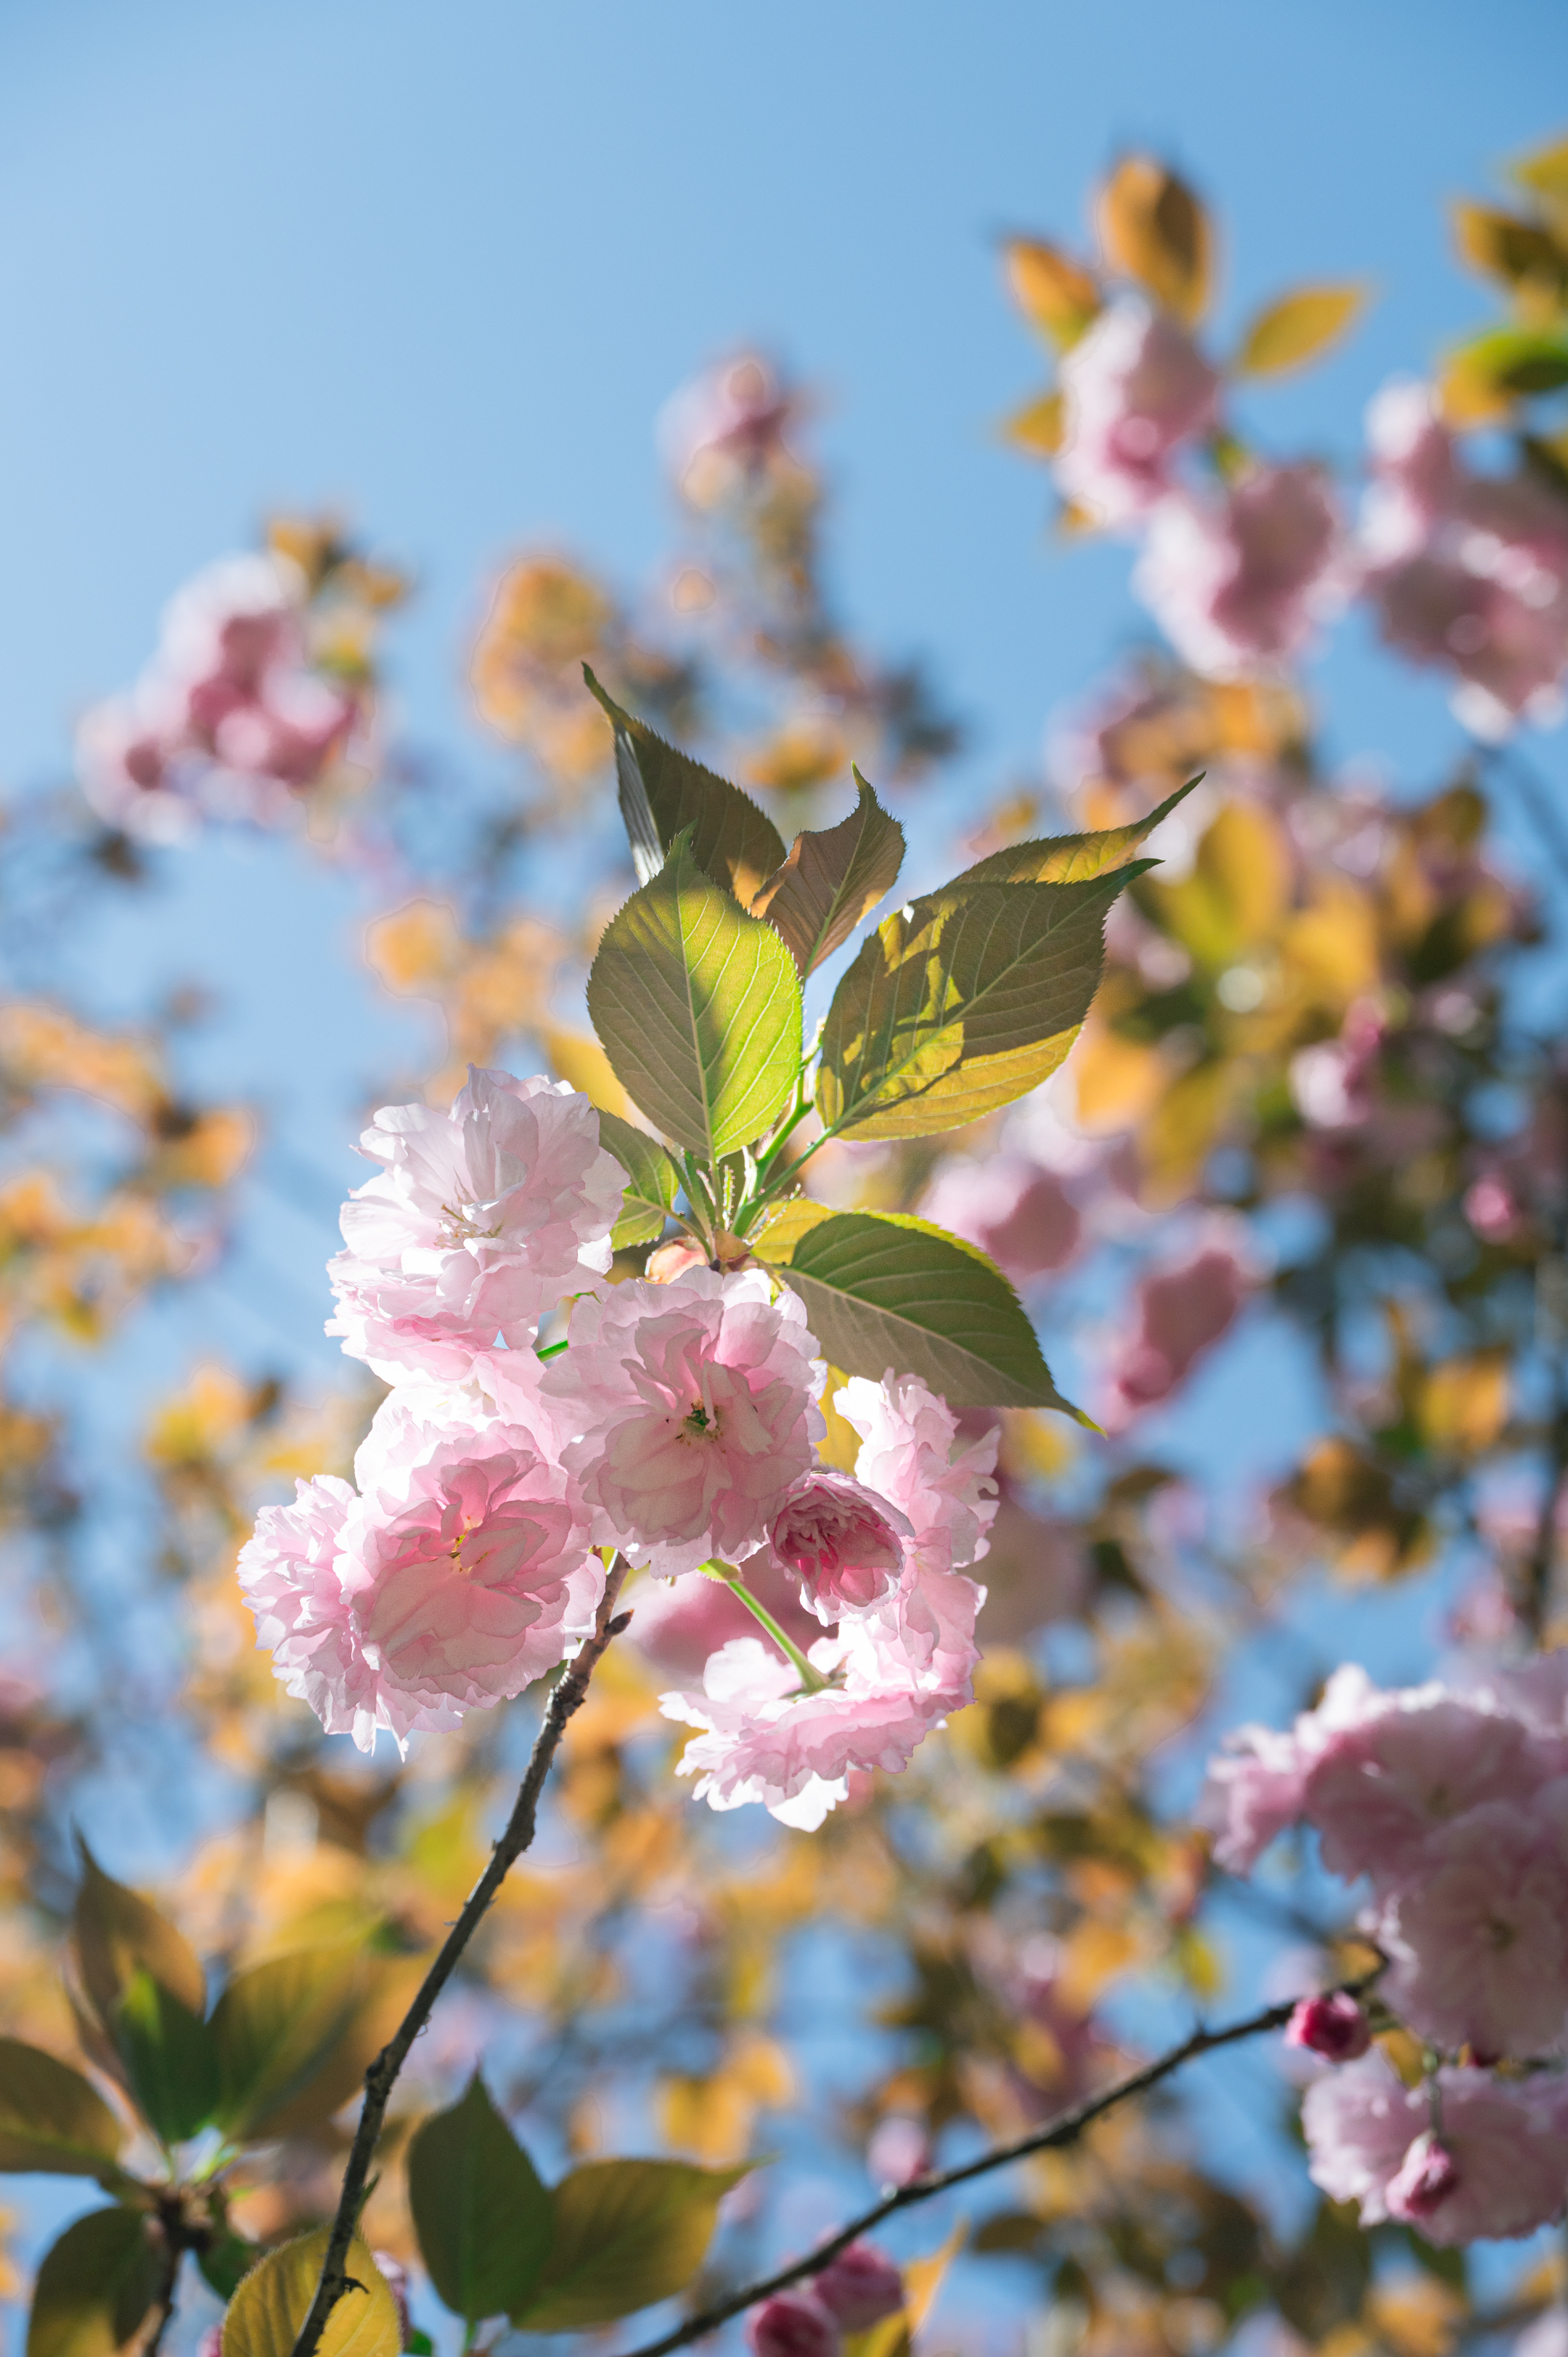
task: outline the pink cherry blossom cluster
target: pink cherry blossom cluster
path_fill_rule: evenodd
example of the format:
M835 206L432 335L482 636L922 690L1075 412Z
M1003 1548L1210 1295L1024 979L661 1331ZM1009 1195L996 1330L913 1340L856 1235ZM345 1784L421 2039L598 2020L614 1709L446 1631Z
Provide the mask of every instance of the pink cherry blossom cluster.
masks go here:
M351 689L325 676L307 661L304 625L307 585L298 565L280 554L234 555L206 567L179 590L165 609L157 651L131 691L91 708L79 726L76 751L81 785L91 805L108 823L147 841L176 841L188 834L202 812L274 821L291 799L316 787L342 749L358 716L359 699Z
M1314 2179L1335 2198L1359 2201L1363 2222L1402 2217L1437 2243L1523 2233L1562 2212L1568 2194L1568 2081L1549 2065L1568 2051L1568 1652L1487 1672L1473 1684L1380 1691L1355 1666L1335 1672L1318 1705L1285 1731L1243 1727L1212 1765L1200 1814L1215 1834L1219 1862L1244 1873L1287 1825L1310 1824L1330 1870L1371 1886L1360 1926L1388 1961L1378 1986L1380 2000L1434 2054L1456 2058L1412 2091L1370 2044L1366 2020L1343 1997L1311 2000L1296 2010L1292 2040L1346 2066L1309 2089L1304 2111Z
M361 1141L378 1173L343 1207L344 1250L329 1265L338 1312L328 1329L392 1385L346 1480L301 1481L294 1505L264 1510L240 1559L240 1580L287 1689L367 1749L383 1727L399 1742L512 1695L573 1652L594 1624L612 1555L678 1587L705 1570L734 1612L744 1608L727 1576L744 1573L765 1609L743 1636L713 1630L699 1688L662 1695L664 1715L695 1729L679 1766L716 1809L759 1800L788 1824L814 1827L864 1770L904 1767L924 1734L970 1697L981 1589L965 1572L985 1551L995 1509L995 1431L963 1446L948 1405L915 1377L851 1380L835 1403L862 1440L853 1475L820 1461L823 1368L799 1298L763 1272L682 1265L665 1281L606 1282L624 1183L588 1099L544 1080L476 1070L447 1113L417 1104L382 1109ZM540 1354L539 1326L566 1300L564 1338Z
M1064 429L1055 473L1063 493L1097 523L1141 535L1144 544L1133 584L1187 662L1208 676L1232 680L1277 667L1304 651L1316 622L1336 608L1345 595L1347 540L1330 479L1316 465L1255 463L1219 486L1182 478L1178 462L1218 426L1220 378L1180 324L1129 296L1110 306L1066 355L1061 369Z
M1523 466L1505 477L1469 469L1428 385L1400 382L1383 388L1367 413L1370 481L1356 532L1348 531L1327 471L1312 462L1225 461L1222 479L1202 482L1187 463L1205 438L1219 435L1220 377L1179 323L1130 296L1108 307L1061 362L1062 436L1054 470L1063 494L1098 525L1141 539L1133 585L1184 661L1197 673L1223 682L1264 673L1301 655L1315 630L1357 594L1369 599L1386 642L1414 662L1448 672L1457 716L1479 737L1502 737L1521 717L1544 722L1560 717L1568 650L1568 497Z
M854 2242L802 2287L777 2294L750 2313L746 2335L755 2357L837 2357L844 2335L859 2333L902 2310L905 2290L899 2270L869 2243Z

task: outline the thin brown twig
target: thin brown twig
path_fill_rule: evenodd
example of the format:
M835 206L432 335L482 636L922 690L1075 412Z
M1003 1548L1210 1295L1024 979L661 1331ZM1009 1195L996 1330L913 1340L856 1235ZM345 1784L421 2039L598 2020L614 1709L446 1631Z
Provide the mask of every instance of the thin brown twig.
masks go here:
M1150 2090L1194 2059L1284 2026L1294 2009L1294 1999L1284 2001L1218 2030L1199 2027L1177 2046L1121 2079L1041 2129L945 2171L925 2174L891 2191L803 2256L769 2276L728 2296L661 2337L629 2352L628 2357L665 2357L709 2333L742 2311L820 2272L853 2243L896 2213L1032 2155L1069 2145L1092 2124L1128 2099ZM1373 1984L1383 1966L1339 1986L1343 1993L1359 1996Z
M553 1688L510 1819L486 1867L395 2032L365 2072L365 2095L316 2294L294 2346L293 2357L314 2357L332 2308L353 2285L346 2264L392 2087L413 2043L511 1867L533 1839L540 1797L567 1723L584 1701L591 1674L613 1636L625 1626L628 1616L616 1616L615 1605L627 1566L618 1555L610 1568L593 1633Z

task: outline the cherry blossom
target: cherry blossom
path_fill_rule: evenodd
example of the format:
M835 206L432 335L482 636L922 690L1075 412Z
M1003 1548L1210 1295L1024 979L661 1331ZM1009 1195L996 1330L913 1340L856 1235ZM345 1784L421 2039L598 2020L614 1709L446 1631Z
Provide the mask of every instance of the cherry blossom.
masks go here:
M808 2291L787 2291L775 2295L750 2313L746 2336L755 2357L837 2357L841 2343L840 2327L832 2313Z
M467 1083L446 1113L419 1103L381 1108L360 1141L363 1154L384 1167L342 1207L345 1250L328 1264L338 1310L326 1329L390 1382L407 1377L459 1380L499 1340L514 1351L532 1342L538 1320L574 1284L586 1283L610 1265L609 1233L624 1192L624 1174L598 1142L598 1116L590 1101L564 1083L471 1068Z
M833 1626L846 1610L863 1610L894 1594L903 1579L906 1541L913 1539L912 1525L897 1509L851 1477L815 1467L796 1480L768 1530L768 1541L774 1555L799 1581L801 1600L825 1625Z
M664 1286L635 1280L577 1301L570 1317L570 1351L547 1373L542 1389L576 1415L580 1435L564 1452L596 1516L596 1535L664 1577L688 1572L712 1557L736 1564L760 1547L793 1482L811 1467L814 1444L826 1428L815 1404L825 1375L800 1300L757 1269L725 1275L694 1267Z
M1136 1287L1133 1308L1136 1322L1109 1368L1109 1397L1101 1406L1100 1420L1108 1430L1121 1430L1144 1410L1163 1401L1177 1389L1198 1360L1230 1327L1253 1286L1253 1273L1228 1236L1205 1244L1178 1265L1146 1275Z
M1354 2061L1368 2051L1371 2041L1369 2023L1356 1998L1344 1991L1336 1991L1301 2000L1294 2008L1284 2032L1285 2043L1316 2053L1335 2063Z
M993 1475L998 1441L995 1428L963 1449L957 1448L958 1422L946 1404L918 1377L897 1378L890 1369L880 1384L856 1376L835 1394L834 1406L863 1437L854 1469L856 1480L893 1505L911 1523L910 1559L917 1569L944 1572L959 1569L983 1555L997 1505Z
M1063 435L1054 470L1063 493L1101 524L1122 525L1146 513L1170 487L1172 461L1181 447L1213 424L1220 380L1181 327L1168 316L1131 296L1106 308L1062 361Z
M811 2282L811 2295L835 2317L842 2330L849 2333L862 2332L886 2317L897 2314L904 2305L904 2285L899 2269L871 2244L860 2240L850 2244Z
M1363 2225L1402 2216L1434 2244L1452 2245L1480 2238L1521 2236L1562 2214L1568 2188L1568 2134L1562 2118L1561 2082L1501 2081L1487 2071L1448 2066L1437 2071L1432 2087L1406 2088L1379 2050L1326 2075L1308 2089L1302 2106L1312 2178L1334 2200L1357 2201ZM1434 2090L1441 2126L1434 2126Z
M955 1157L946 1162L921 1205L921 1216L980 1246L1015 1283L1061 1268L1075 1256L1081 1238L1082 1218L1058 1176L1025 1155L1005 1152L981 1162Z
M1230 681L1277 669L1305 648L1316 622L1337 604L1344 586L1338 512L1326 476L1315 466L1259 467L1219 497L1175 492L1155 506L1133 583L1185 662L1206 677Z
M1448 2051L1467 2043L1482 2060L1543 2055L1560 2040L1568 2006L1568 1879L1562 1857L1540 1824L1510 1800L1471 1808L1427 1842L1411 1882L1390 1900L1379 1915L1376 1936L1393 1964L1384 1986L1388 2002L1418 2034Z

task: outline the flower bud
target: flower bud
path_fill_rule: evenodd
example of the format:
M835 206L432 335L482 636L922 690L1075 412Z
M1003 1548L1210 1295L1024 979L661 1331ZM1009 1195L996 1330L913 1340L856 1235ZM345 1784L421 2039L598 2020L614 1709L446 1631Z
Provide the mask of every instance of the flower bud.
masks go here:
M811 2285L814 2297L832 2312L844 2332L857 2333L898 2312L904 2305L904 2288L900 2271L875 2246L862 2240L850 2244Z
M669 1284L693 1268L707 1265L706 1256L700 1245L688 1236L679 1236L657 1246L650 1255L644 1271L648 1281L659 1284Z
M1366 2052L1371 2042L1370 2028L1357 2000L1346 1992L1337 1991L1301 2000L1294 2008L1284 2033L1286 2043L1310 2050L1335 2063L1354 2061Z
M1412 2141L1396 2175L1388 2185L1385 2198L1390 2214L1406 2223L1419 2225L1432 2217L1460 2184L1460 2174L1454 2156L1433 2131L1428 2129Z
M844 1611L865 1610L896 1589L904 1566L904 1538L913 1535L909 1521L884 1499L849 1477L816 1467L796 1479L768 1534L775 1555L800 1582L802 1602L828 1626L837 1622Z
M755 2357L839 2357L840 2328L834 2315L810 2293L785 2292L775 2296L753 2311L748 2322L747 2338Z

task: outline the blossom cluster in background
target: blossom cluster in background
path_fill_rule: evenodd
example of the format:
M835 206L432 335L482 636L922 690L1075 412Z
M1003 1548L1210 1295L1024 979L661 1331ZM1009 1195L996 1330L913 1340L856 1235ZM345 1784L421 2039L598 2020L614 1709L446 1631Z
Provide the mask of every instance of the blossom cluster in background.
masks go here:
M1315 2179L1335 2199L1359 2201L1364 2222L1402 2218L1439 2244L1525 2233L1561 2214L1568 2196L1568 2082L1551 2064L1568 2046L1568 1655L1559 1652L1513 1668L1477 1672L1474 1684L1380 1691L1356 1667L1337 1670L1317 1706L1283 1733L1255 1726L1240 1730L1211 1768L1204 1809L1220 1864L1245 1873L1286 1827L1310 1825L1329 1869L1371 1889L1360 1927L1385 1960L1378 1998L1434 2056L1454 2058L1421 2084L1407 2088L1345 2000L1308 2000L1295 2017L1295 2041L1345 2065L1308 2089L1304 2114Z
M370 1749L379 1727L396 1737L456 1725L466 1710L513 1696L573 1652L593 1627L612 1554L665 1581L751 1566L816 1630L805 1648L754 1634L725 1637L704 1660L700 1689L667 1693L664 1714L697 1729L679 1765L716 1809L759 1800L786 1823L811 1827L847 1792L853 1772L904 1767L923 1735L970 1697L981 1589L969 1577L995 1512L995 1432L962 1446L948 1405L916 1378L854 1379L836 1394L837 1414L862 1437L853 1474L821 1460L822 1367L800 1300L762 1272L681 1265L669 1280L603 1284L624 1178L600 1143L594 1106L564 1085L478 1071L446 1114L416 1104L383 1109L363 1143L381 1169L344 1208L345 1251L330 1265L339 1310L329 1329L392 1384L355 1460L356 1485L328 1477L299 1482L295 1504L264 1510L240 1562L241 1581L279 1674L324 1723ZM539 1325L570 1294L564 1347L538 1355Z

